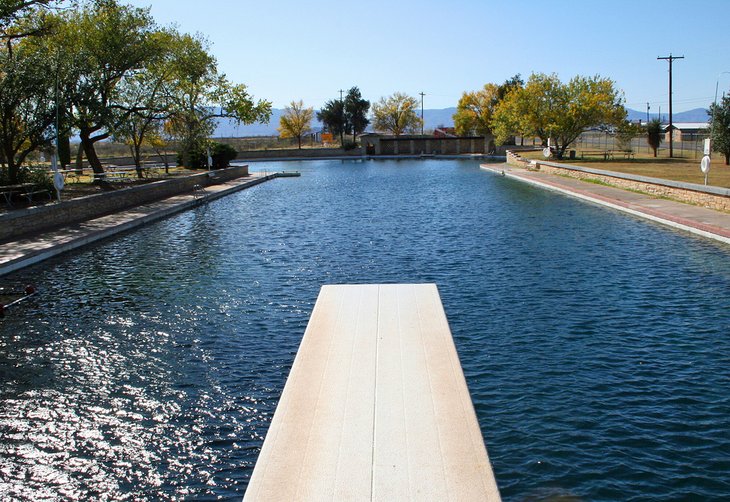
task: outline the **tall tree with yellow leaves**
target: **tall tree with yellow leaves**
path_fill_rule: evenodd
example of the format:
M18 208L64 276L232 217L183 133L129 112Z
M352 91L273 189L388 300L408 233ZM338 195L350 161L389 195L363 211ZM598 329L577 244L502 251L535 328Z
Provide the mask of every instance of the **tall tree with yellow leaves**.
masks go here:
M293 101L285 108L284 113L280 118L280 125L278 129L282 138L297 138L298 142L298 148L301 149L302 140L302 136L311 131L311 122L314 115L313 107L305 108L302 100L298 101Z
M507 136L516 132L538 136L546 145L549 137L553 139L557 157L561 159L567 147L587 128L599 126L618 126L624 122L626 115L622 93L616 89L612 80L598 76L590 77L576 76L567 83L562 83L557 75L532 74L524 88L514 88L501 102L494 114L493 126L498 142L504 141Z

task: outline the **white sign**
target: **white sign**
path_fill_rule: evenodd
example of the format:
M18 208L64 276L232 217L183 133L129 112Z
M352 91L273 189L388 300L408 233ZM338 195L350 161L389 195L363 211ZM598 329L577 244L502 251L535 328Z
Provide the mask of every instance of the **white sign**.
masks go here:
M711 155L711 142L710 138L706 138L704 141L704 155L708 156Z
M63 190L64 186L64 179L62 174L58 172L57 171L54 175L53 181L54 187L55 187L57 191L59 191Z
M547 147L543 149L543 154L545 158L549 158L551 155L551 149L548 147Z
M707 174L710 170L711 160L709 156L704 156L701 161L701 171L705 174Z
M57 199L60 203L61 199L61 195L60 192L64 189L64 177L62 173L58 172L58 165L56 153L52 153L51 158L51 166L54 172L53 179L54 189L55 187L57 195Z

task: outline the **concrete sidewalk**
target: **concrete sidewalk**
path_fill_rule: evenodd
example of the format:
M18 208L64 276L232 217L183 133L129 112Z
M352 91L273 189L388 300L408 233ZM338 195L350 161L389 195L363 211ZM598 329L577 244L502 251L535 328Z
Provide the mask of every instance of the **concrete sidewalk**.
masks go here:
M528 170L502 163L503 164L482 164L482 169L517 180L594 203L612 208L669 226L719 241L730 244L730 214L706 208L669 200L656 198L652 196L603 185L594 184L576 179Z
M187 193L139 206L84 222L69 225L52 231L30 236L19 240L0 244L0 276L8 274L21 268L29 266L60 254L148 223L237 191L247 188L278 177L293 175L288 173L276 173L270 174L254 173L249 176L206 187L197 193Z

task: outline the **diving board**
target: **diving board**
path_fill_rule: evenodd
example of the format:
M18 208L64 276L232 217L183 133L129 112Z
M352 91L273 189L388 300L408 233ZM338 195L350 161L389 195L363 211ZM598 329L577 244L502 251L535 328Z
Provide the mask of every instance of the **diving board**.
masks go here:
M320 292L247 489L244 501L397 501L418 500L499 501L500 496L436 285L430 284L395 284L391 285L325 285Z

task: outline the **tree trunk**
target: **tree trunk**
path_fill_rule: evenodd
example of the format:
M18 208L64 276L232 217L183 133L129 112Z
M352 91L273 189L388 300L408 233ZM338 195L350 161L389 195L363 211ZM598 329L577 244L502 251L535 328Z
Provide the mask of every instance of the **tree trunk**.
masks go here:
M301 144L301 135L299 135L298 137L297 135L298 143L298 149L300 149L300 151L302 147Z
M653 148L653 151L654 157L657 157L657 148Z
M166 151L158 149L154 149L162 161L164 165L166 174L169 174L169 164Z
M103 167L94 147L95 140L90 137L91 132L86 129L81 129L79 134L84 151L84 153L95 176L94 177L93 183L98 185L106 189L111 189L107 181L103 179L104 171Z
M730 165L730 153L726 153L725 156L725 165Z
M13 185L19 183L19 165L13 155L12 149L5 149L5 153L2 154L5 159L5 163L7 167L8 179L8 184Z
M14 158L10 157L8 160L8 180L9 184L14 185L20 183L20 165L16 163Z
M79 144L76 159L76 169L79 174L82 172L83 168L83 146L80 142Z
M140 179L144 178L141 163L141 145L134 142L133 149L133 157L135 165L137 176Z

